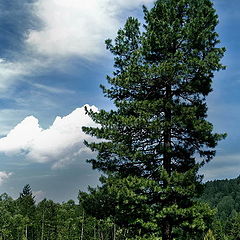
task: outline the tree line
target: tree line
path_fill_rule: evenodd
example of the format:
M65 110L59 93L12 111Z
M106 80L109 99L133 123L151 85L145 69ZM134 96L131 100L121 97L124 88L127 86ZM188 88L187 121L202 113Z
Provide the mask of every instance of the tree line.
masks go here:
M35 198L29 185L25 185L18 199L13 199L6 193L0 194L0 239L3 240L126 240L131 234L131 227L127 227L119 226L114 220L107 215L110 210L105 208L105 212L101 212L97 205L92 202L84 203L84 192L79 191L78 202L71 200L61 203L56 203L51 200L44 199L37 204ZM193 235L191 239L203 240L236 240L240 239L240 177L234 179L216 180L205 183L203 193L198 200L211 207L212 215L208 222L208 227L203 235ZM96 202L103 201L103 198L108 198L109 208L114 208L115 206L111 206L110 196L105 194L94 198ZM86 212L87 203L92 214ZM178 239L185 240L184 234L181 234Z
M215 214L211 224L211 228L216 239L219 240L221 239L226 240L236 240L240 239L240 176L236 178L228 180L229 179L222 180L218 180L210 181L205 184L205 188L200 200L205 202L209 204L212 209L215 209Z
M18 198L14 199L6 193L0 195L0 239L3 240L77 240L97 240L124 239L119 237L122 234L120 229L116 226L108 219L97 219L92 216L86 214L81 204L77 204L72 200L62 203L56 203L51 200L44 199L38 203L35 202L35 198L29 185L26 185Z

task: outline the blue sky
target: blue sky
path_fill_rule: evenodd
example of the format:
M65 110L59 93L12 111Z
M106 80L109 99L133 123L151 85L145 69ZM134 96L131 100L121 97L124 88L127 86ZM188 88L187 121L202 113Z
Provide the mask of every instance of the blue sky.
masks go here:
M90 165L85 163L85 159L93 156L82 144L83 139L92 140L89 136L84 135L81 131L81 126L95 124L84 114L83 105L88 104L97 108L112 109L112 103L104 97L98 84L106 84L105 76L112 73L113 67L112 57L105 49L104 40L115 36L116 32L124 23L127 16L134 16L142 18L141 4L151 5L153 0L90 0L84 3L76 0L14 0L8 1L0 0L0 137L0 192L6 192L16 198L25 184L30 184L38 200L46 197L60 202L76 198L79 189L86 190L88 185L96 185L99 173L92 170ZM239 128L240 116L240 77L239 62L240 16L239 12L240 6L239 0L221 1L214 1L220 22L217 28L221 41L221 45L228 49L222 62L227 65L227 69L216 74L213 84L213 91L208 98L209 115L208 119L213 123L217 132L228 132L228 137L217 146L217 156L201 170L205 175L205 180L237 177L240 173L240 150L239 146L240 134Z

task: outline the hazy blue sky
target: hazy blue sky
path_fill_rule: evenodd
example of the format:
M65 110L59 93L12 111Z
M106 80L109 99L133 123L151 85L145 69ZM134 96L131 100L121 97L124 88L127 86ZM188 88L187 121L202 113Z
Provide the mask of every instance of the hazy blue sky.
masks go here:
M91 139L81 132L81 126L95 124L84 114L83 105L88 104L97 108L111 109L112 105L110 101L104 98L98 84L106 84L105 76L112 73L112 56L105 50L104 41L107 37L113 38L117 31L124 23L127 16L134 16L142 18L141 4L151 5L153 0L90 0L86 1L72 0L0 0L0 148L0 192L6 192L16 198L24 185L29 183L39 200L45 197L58 201L65 201L71 198L76 199L79 188L86 191L87 185L96 185L99 173L91 170L91 166L84 161L92 154L83 146L83 139ZM227 70L217 73L213 84L214 92L208 97L209 119L214 125L217 132L228 132L228 137L218 145L216 158L202 169L206 179L232 178L240 175L240 71L239 67L240 31L240 0L231 0L229 1L214 1L220 21L217 29L221 40L221 45L228 49L222 62L227 66Z

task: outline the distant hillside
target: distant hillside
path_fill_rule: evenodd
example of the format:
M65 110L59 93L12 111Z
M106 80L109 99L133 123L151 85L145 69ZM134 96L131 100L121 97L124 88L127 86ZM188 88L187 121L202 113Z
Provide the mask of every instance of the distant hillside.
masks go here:
M212 229L216 240L240 240L240 175L238 178L232 179L210 181L205 183L205 187L204 192L201 198L202 201L209 203L211 207L215 208L217 211L212 223Z
M207 202L213 207L218 209L218 211L217 215L221 218L227 218L231 216L235 211L240 213L240 176L235 179L218 180L210 181L205 184L205 189L203 194L201 198L202 200Z

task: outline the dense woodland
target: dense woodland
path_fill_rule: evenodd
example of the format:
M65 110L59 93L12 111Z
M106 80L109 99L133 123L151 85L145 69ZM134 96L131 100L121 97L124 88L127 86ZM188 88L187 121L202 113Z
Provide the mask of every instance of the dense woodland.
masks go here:
M79 196L79 202L76 203L72 200L62 203L54 203L53 201L45 199L38 203L36 203L33 195L30 186L26 184L18 199L13 199L5 193L0 196L0 207L1 211L0 220L0 239L4 240L21 240L25 239L32 240L54 240L58 239L71 240L125 240L128 233L128 229L117 226L111 218L101 218L102 214L97 218L85 213L81 202L81 192ZM209 223L209 230L205 234L206 239L213 240L235 240L240 239L240 176L239 178L228 180L216 180L205 183L203 195L199 199L209 204L214 211L214 215ZM93 207L93 211L99 211ZM212 232L212 238L207 238L206 236L210 237ZM198 237L199 240L203 239L203 237Z
M85 214L81 205L77 204L72 200L61 204L45 199L38 203L36 203L33 195L30 186L26 184L18 199L13 199L5 193L0 196L0 209L1 213L0 218L0 240L58 240L62 239L69 240L77 239L86 240L99 240L122 239L120 238L114 238L112 234L121 235L118 228L108 219L98 220L91 216Z
M237 179L223 180L219 180L211 181L206 183L204 192L200 199L205 202L206 202L216 211L215 215L214 220L211 227L217 240L218 239L236 240L240 239L240 175Z
M119 30L114 40L106 39L106 47L114 57L114 72L107 76L108 87L101 86L104 95L114 102L115 108L109 111L102 109L98 113L86 108L86 112L99 127L83 127L82 131L98 140L94 142L84 142L96 154L96 158L87 160L92 166L105 174L101 179L101 186L79 193L79 205L71 201L61 204L57 204L49 200L44 200L36 205L29 185L25 186L18 199L14 200L6 195L1 195L1 238L7 240L13 239L42 240L60 239L101 240L205 240L222 239L235 240L240 239L238 230L240 222L238 185L239 179L224 182L219 181L207 183L203 196L202 176L198 174L200 168L211 160L215 155L215 149L219 141L225 138L226 134L214 133L212 124L207 121L207 107L206 98L212 90L212 83L215 72L226 68L220 63L226 49L219 45L219 37L215 30L218 23L218 17L210 0L156 0L151 9L143 7L144 21L143 27L137 18L129 17L123 28Z

